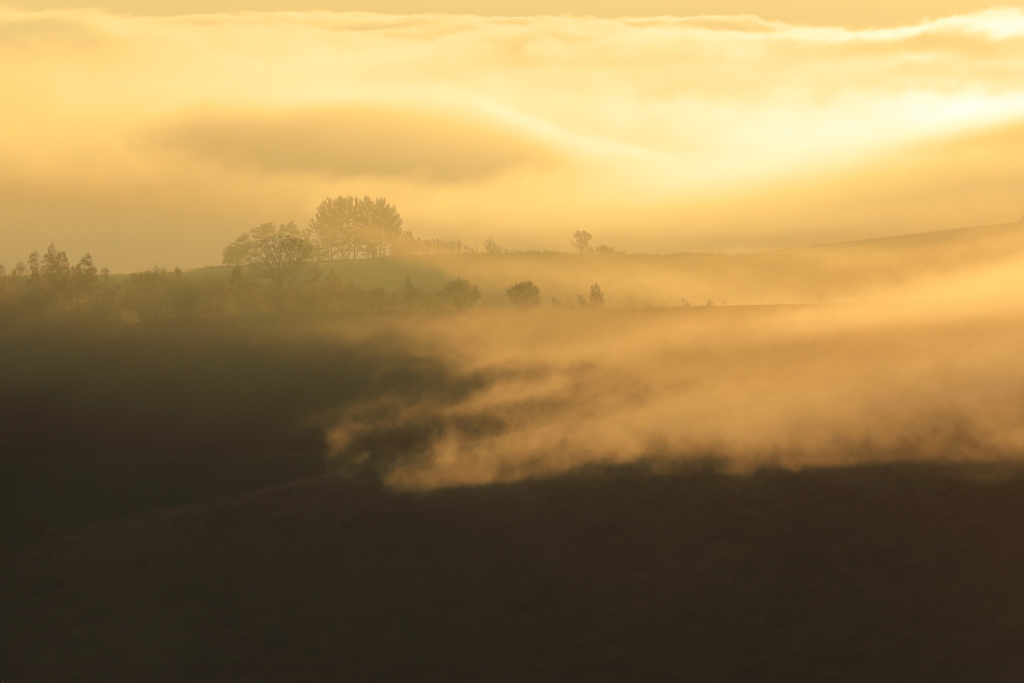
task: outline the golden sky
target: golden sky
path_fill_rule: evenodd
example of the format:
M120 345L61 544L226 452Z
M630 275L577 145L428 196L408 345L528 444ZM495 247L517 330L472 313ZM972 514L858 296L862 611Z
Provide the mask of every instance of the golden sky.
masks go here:
M226 0L201 4L221 12L182 16L189 2L121 2L107 10L53 9L28 1L0 12L0 261L8 265L54 240L74 257L87 250L115 270L214 264L224 243L251 226L267 220L307 222L321 198L337 194L384 195L397 204L413 233L480 243L489 235L508 247L567 249L571 231L585 227L601 242L631 251L730 250L756 249L1017 220L1024 211L1024 8L987 9L977 2L860 3L730 2L543 3L563 16L499 16L514 5L500 2L257 3ZM616 16L709 13L721 16Z
M192 13L253 11L290 11L373 12L395 14L468 14L486 16L568 15L613 18L628 16L687 16L753 14L765 19L800 24L844 26L854 28L882 27L916 23L925 19L973 12L989 8L994 4L981 0L833 0L826 2L811 0L105 0L21 0L6 4L34 10L61 8L104 8L121 14L150 15L176 15Z

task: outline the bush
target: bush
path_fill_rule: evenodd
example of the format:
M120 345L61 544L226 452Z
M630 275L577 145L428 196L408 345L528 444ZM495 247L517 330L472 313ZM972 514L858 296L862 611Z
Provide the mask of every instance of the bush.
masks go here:
M505 294L516 308L521 309L531 308L537 306L540 300L540 295L539 288L529 280L518 282L506 289Z

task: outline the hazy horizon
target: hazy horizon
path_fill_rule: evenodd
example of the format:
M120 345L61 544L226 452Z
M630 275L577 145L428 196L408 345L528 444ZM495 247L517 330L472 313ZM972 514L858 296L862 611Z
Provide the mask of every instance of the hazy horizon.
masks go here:
M1016 221L1024 211L1024 162L1015 151L1024 131L1024 88L1017 77L1024 60L1024 9L952 2L914 5L899 13L881 4L858 6L863 20L842 22L855 5L839 5L829 17L805 3L776 4L765 16L607 18L567 16L502 16L309 11L171 15L148 3L149 15L86 9L48 10L52 3L0 9L0 83L11 103L0 115L0 261L10 265L52 242L72 254L88 252L115 271L214 265L225 242L264 221L307 223L320 199L344 194L384 196L398 207L413 234L480 244L488 236L509 247L565 250L572 230L587 229L598 242L631 252L743 252ZM359 4L362 9L445 12L500 4ZM613 17L626 5L606 2L596 14ZM255 9L307 9L306 4L266 3ZM755 12L770 5L751 2L728 11ZM682 3L679 12L701 12L705 5Z
M0 0L0 587L0 676L2 681L352 681L708 682L1019 681L1024 672L1024 155L1024 8L967 0L551 0Z

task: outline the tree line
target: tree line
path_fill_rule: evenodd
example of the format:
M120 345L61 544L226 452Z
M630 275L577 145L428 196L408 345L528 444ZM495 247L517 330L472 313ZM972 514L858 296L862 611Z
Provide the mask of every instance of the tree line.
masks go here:
M341 281L333 272L323 276L318 264L325 261L386 257L408 254L456 254L476 251L455 240L419 239L402 230L403 222L397 208L382 198L342 196L323 200L306 229L292 223L262 223L239 236L223 249L223 263L234 267L228 277L213 273L187 274L176 268L172 272L159 268L115 277L105 268L99 271L88 253L75 264L52 244L44 253L35 252L8 272L0 263L0 314L10 317L72 315L131 320L241 315L287 310L325 313L395 311L468 311L481 297L478 287L461 278L453 278L437 289L421 288L407 279L401 289L365 288ZM504 293L514 308L527 309L540 305L540 291L530 279L511 285ZM578 307L600 307L605 301L599 284L593 284L588 295L576 295ZM590 248L591 234L577 230L572 243L579 253L614 250L609 247ZM488 238L483 246L488 253L513 253ZM552 298L552 305L561 306L561 302Z
M317 269L309 276L275 279L264 268L235 266L226 277L217 272L195 273L157 268L121 276L112 275L107 268L98 271L89 253L73 265L66 254L51 244L43 254L35 252L8 272L0 263L0 319L22 319L66 317L131 321L242 316L286 311L311 314L394 312L467 312L481 299L479 287L462 278L452 278L439 288L418 287L408 277L400 288L391 291L379 286L366 288L342 280L332 272L324 275ZM511 306L518 309L530 309L541 305L540 289L529 279L509 286L504 293ZM587 296L576 295L579 308L604 306L604 294L596 282ZM552 298L551 303L560 308L562 302Z
M185 273L180 269L168 270L156 268L123 276L112 275L106 268L98 271L88 253L73 266L66 254L52 245L42 254L35 252L9 272L0 264L0 317L11 319L74 317L86 319L147 320L183 318L210 318L271 313L286 311L315 314L373 312L466 311L481 298L478 287L462 278L453 278L437 289L414 285L409 278L397 291L374 286L366 288L341 280L333 272L324 276L317 270L299 275L283 270L273 273L259 267L244 268L236 265L227 277L217 273Z
M317 262L410 255L475 253L475 249L455 239L421 239L402 229L404 222L396 207L382 197L374 199L367 195L361 198L353 196L340 196L322 200L306 228L300 228L294 221L280 224L265 222L240 235L223 249L222 261L225 265L254 267L266 273L267 277L283 286L303 277L310 263ZM606 245L591 247L592 234L578 229L573 234L571 245L578 253L624 253ZM522 253L499 245L489 236L482 245L487 254Z

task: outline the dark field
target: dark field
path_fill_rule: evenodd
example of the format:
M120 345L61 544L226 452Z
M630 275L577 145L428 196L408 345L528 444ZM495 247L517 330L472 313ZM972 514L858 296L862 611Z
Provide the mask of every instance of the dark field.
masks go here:
M640 467L594 470L548 480L410 494L389 493L373 485L327 476L148 514L37 542L8 555L2 570L0 657L5 681L620 681L624 680L757 681L1019 681L1024 674L1024 591L1020 579L1024 550L1024 473L994 468L890 465L732 476L701 468L654 475Z
M737 473L714 459L668 453L619 464L595 461L508 481L401 491L381 483L396 468L429 456L433 443L455 429L468 449L515 429L514 416L566 410L550 397L532 412L503 382L526 376L531 390L544 379L541 350L529 349L534 374L470 365L400 330L449 323L441 319L348 320L339 328L292 320L56 327L3 331L0 408L0 680L6 681L726 681L1021 681L1024 673L1024 470L1015 464L936 462L888 451L883 462L815 465L790 470L763 464ZM324 435L341 415L399 400L434 409L374 421L351 442L366 452L348 463L331 456ZM489 390L510 398L487 421L480 411L452 419L450 410ZM482 345L483 332L520 320L480 316L458 328ZM609 318L572 318L562 335L585 319L602 335L631 319L609 311ZM701 331L670 312L657 312L651 322L695 335ZM881 344L871 335L844 347L844 357L862 356ZM580 396L590 374L567 385ZM714 320L755 314L720 310ZM801 354L824 353L804 343Z

